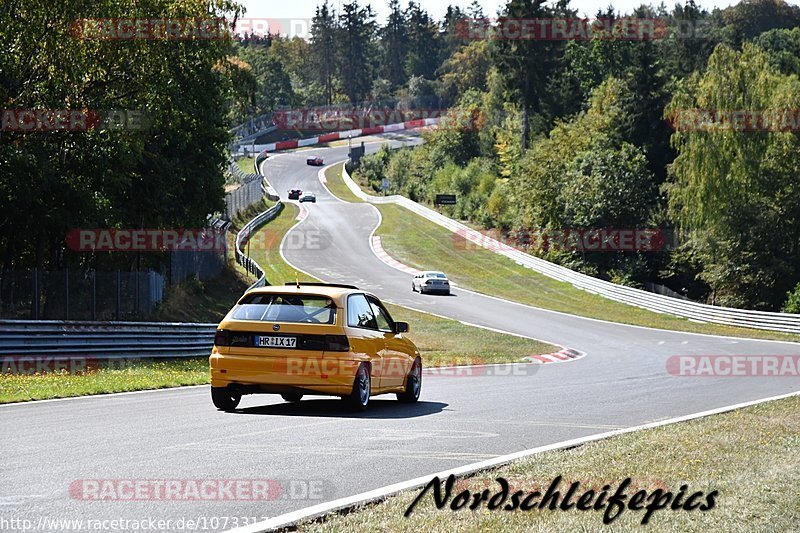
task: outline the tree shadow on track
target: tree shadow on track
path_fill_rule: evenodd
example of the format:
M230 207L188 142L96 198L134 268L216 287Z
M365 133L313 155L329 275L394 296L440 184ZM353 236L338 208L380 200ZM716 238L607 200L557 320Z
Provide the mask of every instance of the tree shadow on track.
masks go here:
M421 401L413 404L404 404L394 400L378 400L372 399L368 408L365 412L353 412L346 403L338 399L311 399L293 403L281 403L250 407L236 409L233 413L247 415L268 415L291 416L347 418L380 419L396 419L413 418L435 414L444 410L449 405L445 403Z

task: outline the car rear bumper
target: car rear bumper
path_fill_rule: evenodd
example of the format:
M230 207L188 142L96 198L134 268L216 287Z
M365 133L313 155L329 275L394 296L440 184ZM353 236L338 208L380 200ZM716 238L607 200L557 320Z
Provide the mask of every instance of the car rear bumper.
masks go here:
M422 289L425 293L432 293L449 294L450 292L450 288L448 287L441 287L439 286L435 287L427 286L423 286Z
M345 395L351 392L356 371L361 361L346 357L328 354L316 354L311 356L292 352L290 353L280 352L268 356L212 354L210 358L211 380L212 387L230 387L245 393L263 392L268 393L298 392L337 395Z

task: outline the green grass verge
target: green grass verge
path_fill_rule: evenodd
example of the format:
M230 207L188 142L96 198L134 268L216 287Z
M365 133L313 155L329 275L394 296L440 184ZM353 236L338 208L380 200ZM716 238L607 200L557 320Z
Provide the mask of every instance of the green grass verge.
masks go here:
M255 171L254 167L255 157L249 157L245 158L237 159L236 163L245 174L253 174Z
M164 300L147 320L158 322L183 322L218 323L227 313L252 282L247 277L246 271L232 261L214 278L202 281L191 279L169 289Z
M307 275L290 267L283 259L280 254L280 244L287 231L297 223L297 217L300 211L297 205L292 203L284 203L283 208L277 217L260 228L251 239L249 251L250 255L265 271L266 279L270 284L279 285L298 279L302 281L317 281ZM246 244L243 249L247 254L248 248Z
M342 179L342 171L344 163L335 165L326 170L326 185L330 192L339 198L349 202L357 203L362 202L347 186Z
M386 306L395 320L409 322L411 331L407 335L417 346L422 354L426 366L445 366L471 364L510 362L518 361L529 355L555 352L561 348L547 343L516 336L496 332L463 324L455 320L442 318L390 304Z
M679 331L752 338L798 341L800 337L790 334L696 322L669 315L656 313L610 300L577 288L568 283L554 280L522 266L503 256L476 246L466 246L463 239L458 239L455 234L396 204L376 205L381 212L383 221L375 234L381 236L383 248L394 258L408 265L423 270L442 270L460 287L542 308L580 316L627 324ZM339 185L331 186L331 182L337 181L346 188L339 174L339 180L329 179L329 188L338 190Z
M620 436L567 450L549 452L459 480L452 496L465 489L473 493L489 489L491 496L500 490L497 477L504 477L515 490L544 492L556 476L562 476L561 495L573 480L581 483L579 494L592 487L598 493L605 484L610 484L612 493L626 477L634 480L627 492L629 498L638 490L669 490L676 494L684 483L688 485L687 495L697 491L719 491L714 508L706 512L663 509L650 516L649 525L661 531L797 531L800 514L800 397L762 404L720 415ZM381 503L362 507L346 515L333 515L321 522L301 524L299 530L304 532L385 531L424 531L428 532L471 531L641 531L644 511L625 510L612 524L613 529L603 525L603 511L556 510L506 511L488 511L484 503L478 510L452 511L449 506L437 511L429 492L406 519L402 515L421 490L404 492Z
M208 358L192 358L178 360L156 361L130 361L112 362L86 372L72 373L66 371L35 374L13 373L8 371L8 365L4 363L4 373L0 374L0 403L6 403L101 394L204 384L209 382Z

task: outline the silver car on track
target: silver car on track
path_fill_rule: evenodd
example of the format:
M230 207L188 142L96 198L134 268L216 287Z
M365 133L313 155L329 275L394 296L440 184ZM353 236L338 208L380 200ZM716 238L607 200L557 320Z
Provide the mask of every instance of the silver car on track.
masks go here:
M448 278L444 273L437 271L425 271L415 275L412 281L412 291L418 291L422 294L431 293L450 294L450 284Z

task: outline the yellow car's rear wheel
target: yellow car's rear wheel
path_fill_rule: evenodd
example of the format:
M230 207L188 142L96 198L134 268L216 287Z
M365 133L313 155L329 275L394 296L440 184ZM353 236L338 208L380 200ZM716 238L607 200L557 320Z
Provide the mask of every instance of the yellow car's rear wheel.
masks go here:
M368 406L371 393L371 383L369 371L367 365L361 363L356 373L354 380L353 389L350 395L345 398L353 409L357 411L365 411Z
M291 392L289 393L285 393L281 394L281 396L285 401L290 402L298 402L302 399L303 395L302 393Z
M241 399L241 394L233 391L227 388L213 387L211 388L212 402L219 410L230 411L236 409Z

